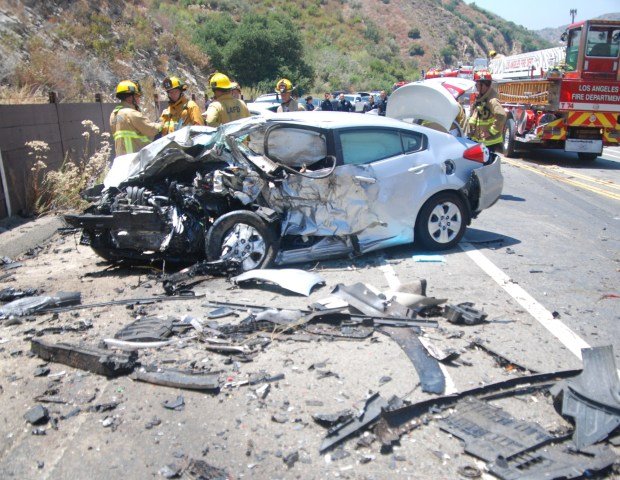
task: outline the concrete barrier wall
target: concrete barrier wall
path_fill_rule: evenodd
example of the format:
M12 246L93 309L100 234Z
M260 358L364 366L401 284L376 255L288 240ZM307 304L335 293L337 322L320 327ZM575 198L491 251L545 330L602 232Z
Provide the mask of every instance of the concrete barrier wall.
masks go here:
M79 155L87 149L92 152L97 148L95 140L91 135L90 145L86 145L83 135L85 129L81 122L89 119L103 131L109 131L109 117L116 104L95 102L74 104L57 103L24 105L0 105L0 153L4 167L0 172L4 177L0 183L0 219L9 215L9 201L12 214L27 213L32 201L32 186L31 169L35 162L34 156L29 156L25 142L36 140L45 141L50 147L46 162L50 170L60 168L65 157Z

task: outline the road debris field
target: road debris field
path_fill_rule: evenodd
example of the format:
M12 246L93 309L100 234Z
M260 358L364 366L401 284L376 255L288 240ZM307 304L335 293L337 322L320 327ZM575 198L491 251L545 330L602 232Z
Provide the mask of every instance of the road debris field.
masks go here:
M182 272L104 262L89 248L79 244L79 234L69 229L23 258L2 260L0 297L0 396L3 400L0 457L2 478L253 478L546 478L613 477L618 460L619 390L617 367L611 345L583 350L583 363L458 249L430 255L404 246L369 255L278 269L240 273L233 262L200 263Z

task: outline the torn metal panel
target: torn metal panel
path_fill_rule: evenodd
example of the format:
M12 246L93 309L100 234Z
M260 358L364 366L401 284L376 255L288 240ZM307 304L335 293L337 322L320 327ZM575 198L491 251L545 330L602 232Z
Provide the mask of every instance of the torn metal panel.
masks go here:
M229 259L225 260L219 260L213 261L202 261L195 264L176 273L165 276L162 281L164 289L168 295L173 295L190 289L199 283L217 276L225 276L237 274L240 267L239 263Z
M10 316L24 316L44 311L51 308L75 305L81 303L81 296L80 292L59 292L55 295L49 296L37 296L21 298L13 301L1 307L0 308L0 319L6 318Z
M318 274L298 269L263 269L259 270L252 270L241 274L233 278L232 281L237 284L253 280L261 280L273 283L284 289L307 296L309 296L312 290L316 285L325 284L325 280Z
M394 301L388 300L377 295L362 283L358 283L348 286L339 283L334 289L332 294L345 300L352 308L364 314L374 316L410 318L414 316L414 312Z
M330 430L321 445L319 451L323 453L341 442L350 436L360 431L368 426L378 419L384 408L388 407L389 403L377 393L375 393L367 399L363 410L359 416L342 423Z
M314 260L336 258L354 254L356 250L351 236L343 236L341 237L336 236L332 237L324 237L313 243L310 241L308 246L297 246L290 249L283 249L279 250L274 263L280 265L280 264L299 263Z
M137 363L137 353L128 354L111 352L110 351L88 346L81 346L64 343L51 343L41 339L31 339L31 351L43 359L49 361L63 364L109 377L114 377L127 374L133 370Z
M380 329L391 338L402 348L413 364L419 377L422 391L429 393L443 394L445 388L445 377L436 359L429 355L417 336L411 329L407 328L391 327L385 326Z
M567 442L560 444L517 455L509 459L499 459L488 467L490 472L503 480L520 480L569 479L580 478L605 469L617 462L618 457L614 451L606 446L592 446L580 452L567 448Z
M468 398L461 401L455 406L456 412L441 421L439 425L441 429L459 438L465 442L465 452L488 462L495 461L498 457L509 458L557 439L536 423L518 420L500 408L474 398Z
M562 392L562 414L573 417L575 421L575 431L572 439L579 450L604 439L620 425L620 382L617 371L612 346L608 346L582 349L582 353L584 368L582 373L575 378L562 383L553 389L554 396Z
M25 290L16 289L13 287L8 287L0 290L0 302L10 302L20 298L33 296L38 293L37 289L33 288L23 289Z
M135 370L130 376L132 379L152 384L184 389L204 391L218 391L220 386L218 374L209 374L179 371L170 369L161 369L163 370L150 371Z

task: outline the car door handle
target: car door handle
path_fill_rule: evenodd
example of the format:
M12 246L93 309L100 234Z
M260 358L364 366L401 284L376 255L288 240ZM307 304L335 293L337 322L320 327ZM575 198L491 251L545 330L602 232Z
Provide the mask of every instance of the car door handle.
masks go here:
M363 183L374 184L376 183L376 179L367 177L360 176L356 176L354 177L358 182Z
M425 168L429 166L429 164L422 164L408 169L408 172L416 174L421 174L424 170Z

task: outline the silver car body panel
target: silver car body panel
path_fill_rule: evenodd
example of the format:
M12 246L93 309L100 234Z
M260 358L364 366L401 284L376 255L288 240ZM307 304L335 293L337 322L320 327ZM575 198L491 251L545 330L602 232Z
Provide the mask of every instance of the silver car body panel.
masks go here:
M469 140L390 118L332 112L292 112L268 117L252 117L227 124L216 130L208 127L188 127L165 137L144 148L130 160L124 171L125 180L144 179L145 172L159 172L163 168L161 152L168 148L186 149L196 145L204 146L206 153L199 155L202 162L225 162L234 168L234 173L215 171L214 192L233 196L246 205L254 203L266 206L280 214L280 236L325 237L297 248L279 252L275 264L281 264L340 256L349 253L362 253L413 241L415 223L419 210L430 197L441 191L461 191L466 197L474 174L480 186L480 197L476 212L491 205L500 195L503 181L498 160L487 166L463 159L463 150L475 144ZM421 150L365 164L338 165L333 168L305 169L328 154L328 137L334 135L336 143L340 130L357 127L370 128L385 127L424 135L427 140ZM281 166L298 169L270 180L269 176ZM264 153L266 131L269 158ZM447 117L437 116L435 120L447 121ZM121 175L116 175L114 180L118 186Z
M264 269L260 270L253 270L245 272L233 278L232 281L237 284L252 280L260 280L276 284L282 288L305 296L309 296L314 286L321 284L325 284L325 280L318 274L297 269Z

